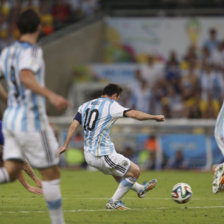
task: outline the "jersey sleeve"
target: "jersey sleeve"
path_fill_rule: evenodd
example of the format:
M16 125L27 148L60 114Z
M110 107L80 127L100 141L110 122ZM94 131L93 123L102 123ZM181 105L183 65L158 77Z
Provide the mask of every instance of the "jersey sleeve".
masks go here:
M77 120L81 125L82 123L82 106L79 106L78 110L73 120Z
M118 118L125 117L125 113L131 109L127 108L126 108L122 106L118 103L116 101L114 102L113 102L110 109L110 113L113 118Z
M37 73L41 66L41 62L42 60L43 54L41 49L36 47L32 47L23 52L23 56L22 54L21 59L19 65L19 70L27 69L33 71L31 72Z

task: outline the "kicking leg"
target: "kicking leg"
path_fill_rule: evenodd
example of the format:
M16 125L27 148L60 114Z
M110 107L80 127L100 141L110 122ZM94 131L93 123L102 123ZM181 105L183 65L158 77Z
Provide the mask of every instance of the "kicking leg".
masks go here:
M109 201L106 206L106 208L111 209L125 210L128 209L120 200L132 187L134 185L140 174L140 170L138 166L136 164L132 163L131 163L128 171L125 176L121 179L117 189L112 197ZM116 180L119 180L117 177Z
M137 192L138 197L141 198L145 197L145 195L148 191L153 189L153 187L154 189L157 183L157 180L155 179L153 179L151 180L145 184L144 185L140 184L137 181L132 185L131 189ZM117 176L113 176L115 180L119 183L121 182L122 178L123 177ZM137 164L132 163L135 165Z
M144 189L144 185L140 184L137 182L136 182L132 185L131 189L137 192L138 194L139 191L143 191ZM113 176L116 182L119 183L122 181L123 177L117 176Z

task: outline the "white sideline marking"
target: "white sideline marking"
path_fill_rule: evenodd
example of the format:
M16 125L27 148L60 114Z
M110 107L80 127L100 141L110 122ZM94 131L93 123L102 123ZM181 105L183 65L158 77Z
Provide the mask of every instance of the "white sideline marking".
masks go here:
M93 198L95 197L91 198L79 197L74 197L74 199L80 200L81 198L82 202L84 200L99 200L108 201L109 198L108 197L106 198ZM146 198L142 199L137 198L137 200L172 200L172 198L171 197L161 198L156 198L144 197ZM14 201L20 201L21 199L19 198L12 198L8 197L1 200ZM209 198L210 199L208 200L215 201L223 201L224 199L222 198L215 197L213 198ZM208 198L205 197L203 198L197 198L193 197L194 202L195 201L204 200L206 200L207 202ZM136 200L136 197L124 197L125 200ZM36 197L34 198L27 197L26 199L25 197L22 199L34 200L36 199ZM64 202L66 200L70 200L70 198L63 197Z
M132 208L128 210L124 211L120 211L118 212L134 211L151 210L164 210L181 209L211 209L224 208L224 206L188 206L180 207L163 207L155 208L151 207L147 208ZM116 210L100 209L74 209L72 210L64 210L64 213L70 213L87 212L111 212ZM19 214L23 213L27 214L32 213L46 213L48 212L43 210L35 211L27 211L21 210L23 211L1 211L0 214L6 213L7 214Z

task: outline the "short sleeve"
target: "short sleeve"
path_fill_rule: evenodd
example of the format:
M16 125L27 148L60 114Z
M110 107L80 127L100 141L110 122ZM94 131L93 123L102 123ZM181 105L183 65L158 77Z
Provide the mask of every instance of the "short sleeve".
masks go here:
M34 72L35 74L41 68L41 64L43 60L43 54L41 49L36 47L32 47L23 52L20 58L21 58L19 66L19 70L28 69Z
M120 105L118 102L114 101L111 106L110 111L111 116L114 118L118 118L125 117L125 112L131 110L128 108L126 108Z

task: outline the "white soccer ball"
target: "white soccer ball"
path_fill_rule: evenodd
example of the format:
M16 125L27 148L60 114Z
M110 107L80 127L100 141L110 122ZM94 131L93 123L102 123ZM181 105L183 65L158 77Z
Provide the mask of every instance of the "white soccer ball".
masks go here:
M193 193L191 188L188 184L184 183L177 183L177 185L176 183L172 189L171 196L172 198L175 202L183 204L184 203L188 202L192 196Z

